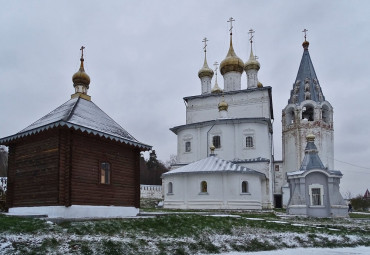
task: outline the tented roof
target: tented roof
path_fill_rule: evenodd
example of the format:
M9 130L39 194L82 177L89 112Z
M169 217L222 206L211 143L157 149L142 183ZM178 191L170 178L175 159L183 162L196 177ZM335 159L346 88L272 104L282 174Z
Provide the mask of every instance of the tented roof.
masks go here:
M0 139L0 144L5 144L15 139L34 134L58 126L64 126L85 132L104 137L131 145L140 147L142 149L147 150L151 149L151 146L141 143L138 141L110 117L91 101L79 97L71 99L40 119L14 135Z

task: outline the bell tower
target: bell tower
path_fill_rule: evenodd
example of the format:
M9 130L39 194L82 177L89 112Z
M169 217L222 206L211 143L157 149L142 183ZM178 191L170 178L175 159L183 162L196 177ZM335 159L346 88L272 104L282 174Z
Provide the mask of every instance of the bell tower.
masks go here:
M309 43L306 39L306 35L307 29L303 30L305 39L302 45L304 50L297 76L293 85L287 105L282 111L282 137L283 153L284 171L289 172L298 170L303 160L306 142L306 136L310 134L315 135L316 139L315 143L324 166L330 169L334 169L334 139L333 116L333 108L329 102L325 99L318 79L313 66L308 49Z

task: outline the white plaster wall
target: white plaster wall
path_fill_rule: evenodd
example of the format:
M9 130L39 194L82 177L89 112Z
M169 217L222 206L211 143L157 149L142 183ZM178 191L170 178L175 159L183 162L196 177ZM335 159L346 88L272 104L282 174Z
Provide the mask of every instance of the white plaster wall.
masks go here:
M246 71L247 83L247 87L250 88L256 88L258 83L258 79L257 77L258 71L254 69L250 69Z
M143 198L153 198L160 199L163 197L162 186L163 185L142 185L141 183L140 188L140 197Z
M256 90L250 91L246 90L240 91L234 94L225 94L224 99L228 104L228 114L229 118L256 118L261 117L270 118L270 104L268 90L264 89L265 90ZM210 97L188 99L186 110L186 124L201 122L205 121L214 120L219 117L218 106L222 99L222 95L208 96Z
M211 92L211 77L205 76L201 78L201 90L202 94L212 93Z
M241 76L242 74L238 72L231 71L231 72L226 73L223 75L224 81L224 90L225 92L230 91L240 90L241 88Z
M163 179L164 191L164 208L195 209L262 209L262 192L261 194L262 185L260 177L256 175L251 175L236 173L215 172L206 174L197 173L191 174L180 174L167 176ZM249 192L245 194L241 194L241 185L242 181L247 181L249 185ZM208 189L208 193L201 193L201 182L206 180ZM168 194L168 183L173 182L173 194Z
M210 151L209 148L212 144L212 137L215 135L219 135L221 139L221 148L215 149L214 153L223 159L231 161L238 159L249 159L261 157L272 160L271 149L272 143L268 125L264 122L260 123L241 122L243 123L227 123L211 125L203 125L199 127L194 127L182 130L178 132L178 148L177 155L179 163L190 163L207 157ZM246 136L253 136L254 147L250 148L246 148L245 141ZM191 151L186 153L185 149L185 141L191 141Z
M131 217L136 216L139 212L138 208L131 207L111 206L93 206L77 205L73 205L69 207L61 206L50 206L28 207L17 207L9 208L9 212L8 215L22 215L26 216L31 215L46 215L50 218L108 218Z

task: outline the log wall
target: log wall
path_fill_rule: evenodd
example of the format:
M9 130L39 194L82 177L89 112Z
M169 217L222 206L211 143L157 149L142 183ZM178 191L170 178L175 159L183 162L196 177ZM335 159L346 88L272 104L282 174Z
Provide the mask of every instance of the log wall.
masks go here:
M8 207L37 206L60 205L68 206L73 205L107 205L140 207L140 185L139 181L140 175L140 150L128 145L78 131L60 127L17 140L9 145L8 197L7 202ZM110 162L111 172L110 184L100 184L100 166L101 162Z
M9 166L8 170L9 176L9 189L8 206L12 207L31 206L58 205L58 160L59 156L58 139L58 133L54 130L24 138L9 146Z

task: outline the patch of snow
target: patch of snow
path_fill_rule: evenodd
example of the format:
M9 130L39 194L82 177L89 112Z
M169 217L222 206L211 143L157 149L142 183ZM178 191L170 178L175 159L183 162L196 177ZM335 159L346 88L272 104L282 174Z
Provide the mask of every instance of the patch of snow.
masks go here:
M228 215L224 214L226 215L221 214L219 215L205 215L205 216L220 217L228 217L237 218L241 218L241 216L239 215Z
M296 223L293 223L290 225L295 226L300 226L305 227L303 226L308 226L308 225Z
M280 221L265 221L268 222L273 223L284 224L288 224L288 222Z
M266 219L258 218L244 218L248 220L260 221L264 221Z
M238 252L222 253L218 255L246 255L244 254L253 255L294 255L298 254L303 255L315 255L319 254L334 255L366 255L370 254L370 247L361 246L359 247L333 248L300 248L286 249L269 251L251 252Z

